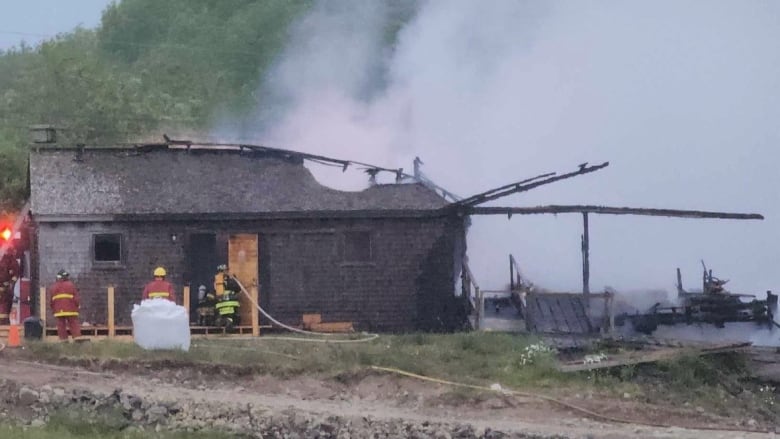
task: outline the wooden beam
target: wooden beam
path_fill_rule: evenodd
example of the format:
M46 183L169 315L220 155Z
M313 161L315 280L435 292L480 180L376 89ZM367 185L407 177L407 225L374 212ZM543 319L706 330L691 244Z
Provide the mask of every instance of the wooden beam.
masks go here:
M529 295L549 297L582 297L582 293L580 292L575 293L569 292L533 292ZM604 292L606 293L591 293L590 296L591 299L601 299L610 297L610 293Z
M510 290L514 290L515 288L514 275L514 270L513 257L510 253L509 257L509 261L510 279Z
M593 363L587 363L583 361L558 364L557 369L562 372L574 372L631 365L635 364L648 363L672 359L684 355L693 355L698 356L737 351L744 350L750 347L751 343L748 342L744 343L736 343L719 345L703 348L687 347L664 348L647 351L630 352L625 354L611 356L606 360Z
M116 334L115 321L115 290L113 285L109 285L107 289L107 311L108 319L107 317L108 335L109 338L115 338Z
M189 321L191 296L190 287L189 285L185 285L183 288L183 300L182 305L185 309L187 313L188 317L188 323Z
M47 310L47 292L46 287L39 287L39 315L43 328L46 328Z
M737 213L691 210L644 208L616 207L589 205L549 205L547 206L525 207L472 207L468 213L475 215L522 215L545 214L580 213L609 214L614 215L631 215L707 219L759 220L765 219L761 214L751 213Z
M543 174L512 183L489 190L472 196L461 200L457 203L464 204L471 204L472 202L479 201L480 199L508 189L513 188L519 185L526 184L539 179L544 178L551 177L555 175L555 171L550 173Z
M464 199L456 203L452 203L450 206L473 206L516 193L528 191L537 187L577 176L586 174L600 170L608 166L610 162L604 162L602 164L588 167L586 163L580 166L578 170L568 173L560 175L553 173L545 174L508 185L502 186ZM548 178L540 179L548 176Z
M583 220L583 234L581 238L582 242L582 249L583 289L583 293L586 297L586 306L589 307L588 296L590 292L589 287L589 235L588 212L582 212Z
M251 323L252 331L252 335L256 337L260 335L259 315L259 311L254 304L259 304L259 293L257 284L250 287L250 293L252 300L251 314L252 324Z

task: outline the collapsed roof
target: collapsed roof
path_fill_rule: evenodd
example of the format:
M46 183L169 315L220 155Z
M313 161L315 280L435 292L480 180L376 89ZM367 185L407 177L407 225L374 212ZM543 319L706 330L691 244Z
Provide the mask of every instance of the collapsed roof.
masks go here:
M339 191L320 185L303 163L303 156L279 154L279 150L255 150L215 148L182 148L166 145L155 145L144 147L100 148L41 148L32 150L30 157L30 188L31 210L39 219L54 218L77 220L86 216L110 216L114 219L141 216L148 218L202 215L225 218L275 216L330 216L337 215L386 216L430 214L447 205L447 201L431 189L419 183L374 185L360 192Z

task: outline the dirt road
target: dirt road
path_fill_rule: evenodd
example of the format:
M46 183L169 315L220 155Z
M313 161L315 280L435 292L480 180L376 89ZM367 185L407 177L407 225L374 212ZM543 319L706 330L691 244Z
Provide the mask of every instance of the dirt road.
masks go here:
M127 410L128 422L152 424L157 423L176 429L227 428L261 437L282 437L273 433L280 423L291 429L319 429L318 437L465 437L664 438L744 438L777 437L774 433L762 433L651 427L633 424L617 424L598 422L548 402L513 397L493 396L482 398L456 392L450 388L392 376L369 374L336 380L321 380L310 376L286 380L267 376L231 376L229 371L210 370L205 372L192 366L138 364L126 367L104 366L80 367L32 363L5 352L0 355L0 375L4 391L32 394L37 401L6 397L1 410L7 416L33 418L41 413L40 409L26 411L19 406L37 406L56 403L57 396L62 404L114 398L118 406ZM745 420L713 418L695 410L644 405L634 402L579 398L575 395L567 401L621 417L653 421L663 420L681 426L708 425L735 426ZM98 402L88 402L89 406L99 406Z

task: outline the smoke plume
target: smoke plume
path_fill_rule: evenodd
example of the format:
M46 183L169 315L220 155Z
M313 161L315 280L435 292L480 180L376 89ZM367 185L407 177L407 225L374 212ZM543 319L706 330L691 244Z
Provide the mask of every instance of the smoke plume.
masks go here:
M414 156L420 156L427 175L454 193L468 195L542 172L574 170L579 163L611 161L607 169L493 203L520 206L573 203L754 212L765 213L767 221L751 222L596 216L591 219L591 288L674 290L675 268L680 266L687 287L698 287L701 258L736 291L758 293L778 287L780 204L777 197L780 130L780 3L711 1L581 2L431 0L422 2L320 2L294 27L289 44L258 94L261 103L241 134L273 145L409 169ZM513 252L531 281L551 289L577 291L581 288L580 242L581 218L576 215L474 218L469 237L470 262L481 285L496 288L508 283L508 254ZM357 191L368 179L362 174L313 169L320 181L331 186Z

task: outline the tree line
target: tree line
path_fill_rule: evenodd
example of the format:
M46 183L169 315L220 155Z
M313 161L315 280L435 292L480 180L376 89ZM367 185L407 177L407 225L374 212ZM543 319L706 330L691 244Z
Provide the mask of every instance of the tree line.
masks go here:
M253 92L286 41L290 24L313 5L311 0L124 0L107 6L97 29L77 29L57 36L34 47L24 44L0 54L0 211L17 209L26 197L28 133L29 125L47 123L58 127L58 141L65 143L107 144L142 140L138 136L170 129L189 129L203 131L217 112L224 117L243 114L258 105Z

